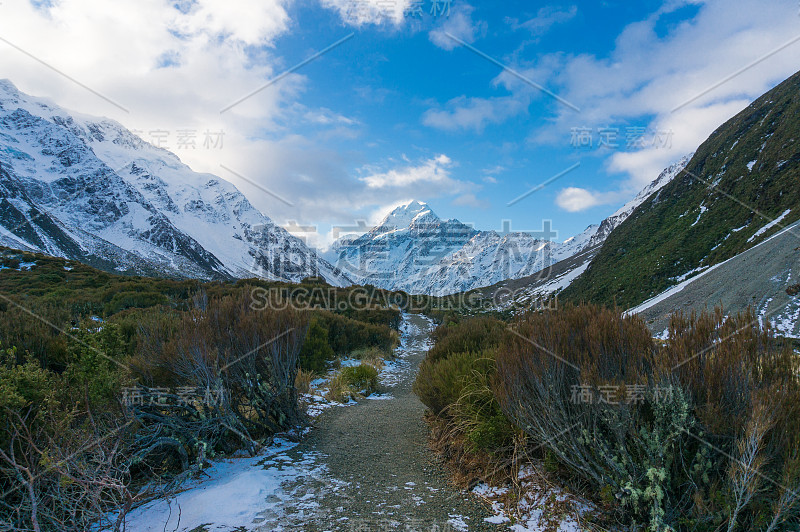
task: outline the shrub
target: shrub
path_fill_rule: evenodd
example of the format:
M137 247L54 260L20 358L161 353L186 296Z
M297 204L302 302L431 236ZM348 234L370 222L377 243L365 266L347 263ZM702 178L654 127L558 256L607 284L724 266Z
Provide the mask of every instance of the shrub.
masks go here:
M116 509L123 517L132 500L127 488L128 474L126 453L130 450L132 429L111 414L87 410L88 393L79 387L71 387L68 380L42 367L38 360L28 354L21 363L15 348L0 351L0 491L4 492L0 505L0 521L10 530L83 530L120 525L109 520Z
M663 347L654 345L643 322L636 316L622 316L619 311L590 306L566 307L554 313L527 315L514 326L519 336L508 336L499 351L496 391L504 412L529 436L532 443L545 449L580 483L588 483L597 494L612 491L625 518L655 530L682 528L707 530L738 527L748 530L779 530L797 516L799 498L791 495L800 485L797 468L799 423L798 386L790 349L780 347L768 331L761 329L751 312L725 319L721 310L690 317L674 315L670 327L670 337ZM763 479L783 479L771 485ZM604 395L611 389L616 396Z
M174 394L169 394L169 404L149 403L132 407L132 413L143 423L142 441L151 441L140 454L144 457L151 450L163 451L165 441L178 453L202 459L201 451L230 452L240 448L255 451L259 441L301 423L304 418L298 407L295 385L299 353L305 330L304 315L293 311L253 310L246 294L212 300L205 311L196 310L182 314L172 330L169 320L154 320L140 333L139 354L135 368L144 369L140 377L148 397L161 387L188 389L204 397L188 407Z
M421 364L413 389L422 402L436 415L441 414L444 410L457 402L461 396L470 379L477 375L491 373L494 368L494 352L479 351L481 352L465 352L452 354L446 358L435 359L427 358Z
M113 314L122 310L130 308L146 308L166 303L168 299L164 294L157 292L149 291L151 292L124 292L116 293L106 305L103 312L107 315Z
M385 351L391 351L394 346L394 338L393 331L388 326L366 323L350 318L325 311L320 311L314 313L321 326L328 330L328 342L336 355L344 356L351 352L360 348L375 347Z
M364 395L368 395L376 390L378 386L378 370L371 365L361 364L362 365L343 368L341 374L346 384L352 389Z
M318 320L313 319L307 331L299 357L299 364L302 369L312 372L323 373L327 370L327 363L332 360L335 356L334 350L330 347L328 338L329 334L327 329L322 326Z
M378 374L378 370L370 365L362 364L358 366L345 367L328 381L326 397L330 400L340 402L345 402L351 399L369 395L377 390L379 383Z
M455 353L478 352L497 346L500 342L505 332L506 326L503 322L492 318L482 317L477 317L450 324L437 327L433 334L434 345L430 350L427 356L430 361L435 361Z
M51 406L55 400L55 392L58 388L58 376L42 367L38 361L29 355L25 359L23 363L17 363L17 348L9 348L0 350L0 425L3 425L9 412L20 412L33 405L43 409ZM0 439L0 446L5 447L4 441Z

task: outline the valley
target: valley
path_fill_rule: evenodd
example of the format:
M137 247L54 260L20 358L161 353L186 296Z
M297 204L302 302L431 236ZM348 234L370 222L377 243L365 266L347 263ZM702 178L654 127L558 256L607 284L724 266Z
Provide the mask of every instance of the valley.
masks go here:
M471 532L798 532L800 528L800 79L797 6L788 0L520 3L498 4L479 0L145 1L11 0L0 2L0 521L0 532Z

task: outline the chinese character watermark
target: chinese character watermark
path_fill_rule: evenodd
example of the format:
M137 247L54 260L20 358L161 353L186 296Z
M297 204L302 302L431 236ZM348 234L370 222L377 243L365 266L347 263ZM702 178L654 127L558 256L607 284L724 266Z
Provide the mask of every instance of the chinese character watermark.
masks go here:
M221 386L212 387L208 386L204 387L182 386L174 389L159 387L154 388L140 387L122 387L122 404L128 407L139 406L172 407L197 406L216 407L220 406L224 403L225 391Z
M225 132L222 130L205 129L202 133L196 129L181 128L174 130L165 129L137 130L130 130L137 136L156 147L170 150L174 149L179 150L196 150L200 145L203 149L210 150L219 150L223 148Z
M570 132L570 145L576 149L584 149L603 148L611 150L616 150L623 147L628 150L634 150L646 148L665 149L672 149L674 132L670 129L661 129L649 131L645 127L637 126L630 126L623 128L609 126L594 128L582 126L583 127L571 127Z
M653 402L658 403L672 400L674 395L674 388L670 386L666 387L658 386L650 387L643 384L608 385L593 386L585 384L571 385L571 403L576 404L638 405L644 403L648 397Z
M384 15L393 15L399 8L398 0L352 0L345 11L345 17L349 19L364 20L380 19ZM411 19L422 19L428 15L435 18L444 17L449 17L454 5L453 0L411 0L408 4L403 6L403 17Z

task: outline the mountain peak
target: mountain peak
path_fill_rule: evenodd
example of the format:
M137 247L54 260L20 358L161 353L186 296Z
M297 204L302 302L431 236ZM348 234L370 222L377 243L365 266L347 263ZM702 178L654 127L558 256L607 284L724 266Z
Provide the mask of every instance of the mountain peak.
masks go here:
M255 209L234 185L215 176L193 172L171 152L144 142L117 122L67 111L51 101L25 94L7 80L0 80L0 148L10 143L11 151L0 149L0 201L15 200L9 216L0 221L2 245L78 260L112 271L183 278L227 279L259 277L297 281L310 276L322 276L335 285L351 284L348 277L317 256L307 245ZM35 212L47 212L46 216L30 216Z
M411 200L410 202L400 205L390 212L381 222L378 227L384 228L397 229L407 228L416 222L424 220L428 222L433 221L439 221L438 217L430 208L426 203L415 200Z
M3 94L16 96L20 93L14 83L7 79L0 78L0 94Z

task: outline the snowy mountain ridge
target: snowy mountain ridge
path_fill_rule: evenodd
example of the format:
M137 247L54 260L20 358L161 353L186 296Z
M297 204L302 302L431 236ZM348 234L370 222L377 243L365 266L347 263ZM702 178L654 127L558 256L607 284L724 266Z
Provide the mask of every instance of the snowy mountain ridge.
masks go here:
M602 244L610 233L650 196L659 190L683 170L690 159L689 154L666 169L633 199L599 224L589 226L581 233L562 242L553 241L553 234L546 224L541 232L479 231L456 220L442 220L423 202L414 200L396 208L372 229L360 236L347 235L334 242L326 258L356 282L375 285L383 288L435 295L446 295L489 286L508 279L517 279L544 272L551 266ZM575 266L584 271L588 264L581 262ZM552 285L554 290L565 288L561 283ZM576 279L577 273L567 278Z
M602 244L611 232L633 213L634 210L642 204L654 193L659 191L681 173L694 155L693 151L662 171L660 175L652 182L644 188L631 200L603 221L598 228L597 232L592 238L589 247L593 247Z
M335 285L350 285L350 280L292 235L254 208L234 185L211 174L195 173L172 153L145 142L115 121L95 118L63 110L51 102L23 94L8 80L0 80L0 245L75 259L109 270L205 279L258 277L296 281L318 274Z

